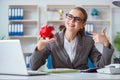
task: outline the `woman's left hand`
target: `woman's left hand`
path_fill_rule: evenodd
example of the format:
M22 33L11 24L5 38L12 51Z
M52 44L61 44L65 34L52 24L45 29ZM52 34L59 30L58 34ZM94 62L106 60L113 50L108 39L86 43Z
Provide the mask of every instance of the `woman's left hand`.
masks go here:
M93 36L93 41L94 39L95 43L102 43L105 47L109 47L110 43L105 33L105 29L103 27L100 34L94 32L90 32Z

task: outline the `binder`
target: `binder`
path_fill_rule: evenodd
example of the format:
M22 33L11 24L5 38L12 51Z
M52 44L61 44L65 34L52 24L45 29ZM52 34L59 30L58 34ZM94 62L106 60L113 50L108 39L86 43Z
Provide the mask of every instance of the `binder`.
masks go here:
M14 20L15 18L15 9L14 8L10 8L12 9L12 13L11 20Z
M23 32L23 24L21 24L20 27L20 34L22 37L24 33Z
M17 19L20 20L21 18L20 12L20 8L17 8Z
M29 68L30 68L30 56L28 54L26 57L26 67Z
M14 24L10 24L12 25L11 30L11 36L14 36Z
M8 28L9 36L13 35L12 34L12 26L13 25L9 24L9 30Z
M17 12L17 8L14 8L15 12L14 19L17 20L18 18Z
M85 34L92 37L92 33L91 35L90 32L93 32L93 24L92 23L88 23L87 25L86 23L85 30Z
M23 8L20 8L20 19L23 20Z
M9 20L13 19L12 18L12 10L13 9L9 8L8 13Z
M17 36L18 35L17 32L18 32L17 27L18 27L17 24L14 24L14 35Z
M94 26L91 22L90 27L90 31L93 32L93 28Z

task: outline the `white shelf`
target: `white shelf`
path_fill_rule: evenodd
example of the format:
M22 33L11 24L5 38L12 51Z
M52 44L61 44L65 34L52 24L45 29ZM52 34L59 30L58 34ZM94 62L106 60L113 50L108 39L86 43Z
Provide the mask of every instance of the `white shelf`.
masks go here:
M22 36L8 36L11 38L37 38L39 36L35 35L31 36L29 35L26 35Z
M47 16L46 14L47 18L47 22L45 22L49 25L54 25L55 27L55 33L59 31L59 27L60 25L64 25L66 15L65 14L69 12L71 9L75 7L75 5L71 4L49 4L46 6L46 10ZM60 20L59 10L62 9L63 11L63 20Z
M94 5L85 4L81 6L89 8L87 7L90 6L88 7L93 7L106 8L110 8L111 6L110 5L106 5L102 4Z
M34 49L35 48L32 48L34 43L34 45L37 43L38 39L37 39L39 32L40 23L39 18L40 18L39 14L40 16L39 10L39 6L36 4L11 4L7 6L9 7L7 8L14 8L12 9L17 8L22 8L23 10L23 14L24 12L23 16L23 20L8 20L8 24L23 24L23 28L24 34L23 36L16 36L18 35L13 36L9 36L10 39L19 39L21 42L22 48L24 53L28 53L29 54L30 52L31 54Z
M87 11L88 17L87 23L90 24L88 23L93 24L93 28L94 26L93 30L94 32L99 33L100 33L102 28L106 28L105 32L106 30L106 34L111 43L112 43L112 9L111 5L103 5L105 4L101 5L103 4L99 5L101 4L97 5L88 5L86 4L81 6ZM100 13L99 18L95 19L92 17L91 12L93 8L95 8L100 11ZM104 48L100 45L95 44L97 45L96 46L100 52L102 52L102 48Z
M46 22L51 23L62 23L66 21L64 20L49 20Z
M50 4L52 5L47 5L47 11L58 11L58 9L70 9L74 7L75 7L75 5L69 4L63 4L65 5L61 4Z
M35 8L33 7L38 7L38 4L11 4L7 6L12 7L17 7L15 6L20 7L28 7L31 8L29 7Z
M99 23L110 23L110 21L108 20L87 20L87 22Z
M39 21L36 19L30 20L28 19L24 20L26 19L22 20L9 20L10 24L12 22L31 22L29 23L33 22L31 23L37 23Z

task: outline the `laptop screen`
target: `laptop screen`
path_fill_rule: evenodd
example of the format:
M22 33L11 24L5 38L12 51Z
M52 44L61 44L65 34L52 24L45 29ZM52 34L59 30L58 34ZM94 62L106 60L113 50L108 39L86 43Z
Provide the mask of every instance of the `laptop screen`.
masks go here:
M21 40L0 40L0 74L16 74L27 75L27 73L28 75L26 66L25 62L24 57L21 46L20 41Z

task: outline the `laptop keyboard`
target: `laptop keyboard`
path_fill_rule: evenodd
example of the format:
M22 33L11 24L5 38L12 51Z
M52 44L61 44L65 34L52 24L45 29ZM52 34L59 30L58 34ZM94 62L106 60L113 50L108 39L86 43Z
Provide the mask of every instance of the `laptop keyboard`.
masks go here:
M45 75L49 73L45 72L41 72L28 70L28 74L31 75Z

